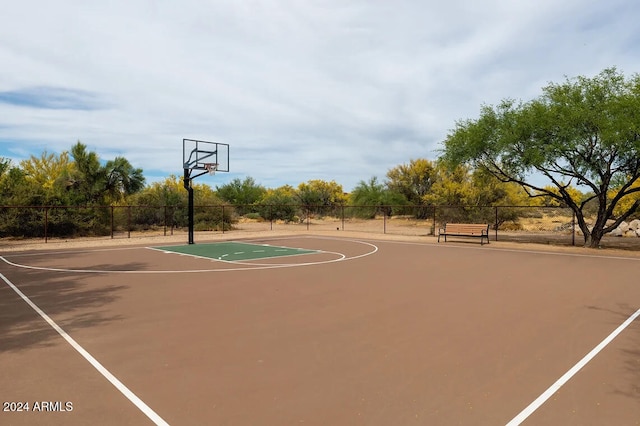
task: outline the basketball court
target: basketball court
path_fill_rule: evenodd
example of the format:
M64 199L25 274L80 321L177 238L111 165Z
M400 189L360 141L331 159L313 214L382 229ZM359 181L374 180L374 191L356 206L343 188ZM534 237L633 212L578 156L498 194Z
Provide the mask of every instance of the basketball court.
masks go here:
M311 235L200 242L194 245L159 245L4 253L0 258L0 386L3 402L0 423L9 425L162 424L278 425L501 424L633 424L640 420L639 292L638 279L639 258L508 249L498 244L484 245L460 242L441 244L315 236Z

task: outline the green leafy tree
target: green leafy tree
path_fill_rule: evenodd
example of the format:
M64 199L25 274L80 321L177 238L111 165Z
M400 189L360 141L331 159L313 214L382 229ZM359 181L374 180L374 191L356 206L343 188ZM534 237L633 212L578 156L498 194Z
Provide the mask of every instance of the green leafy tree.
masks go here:
M28 191L26 189L27 182L25 173L20 168L13 166L12 162L9 158L0 157L0 205L25 205L30 203L25 203L21 198L19 202L16 198L22 196L22 198L28 195Z
M29 237L38 235L42 233L40 212L34 209L21 207L32 205L34 201L38 201L39 194L33 194L34 185L27 181L27 176L21 168L12 166L11 162L7 162L7 167L0 176L0 195L2 202L1 204L9 207L0 209L0 237L15 236L22 236Z
M260 215L267 220L282 220L286 222L295 221L298 214L298 208L295 189L289 185L286 185L275 189L267 189L266 191L258 202Z
M196 231L227 230L231 229L234 210L232 206L224 206L224 202L217 195L208 185L204 184L193 184L194 194L194 219Z
M361 180L349 195L349 202L355 208L354 212L356 216L367 218L373 218L378 214L392 215L393 206L405 205L407 202L406 198L401 194L390 191L385 184L378 181L377 177L373 176L367 181Z
M428 194L436 178L436 167L434 162L424 159L413 159L407 164L403 164L390 169L387 174L387 186L389 190L403 196L410 204L420 207L417 211L416 218L423 219L429 216L430 209L426 208L426 202L424 197Z
M134 194L140 191L144 188L145 180L142 169L133 167L127 159L123 157L118 157L107 162L104 167L104 190L108 201L113 202L117 202L122 200L127 196Z
M71 154L73 161L73 166L66 176L66 186L71 195L71 200L73 204L82 204L103 203L104 199L106 182L106 175L105 170L101 165L98 156L95 152L88 151L86 146L79 141L71 148Z
M531 197L547 196L563 203L573 210L583 235L585 247L598 247L604 234L614 229L636 211L640 205L640 198L633 201L627 209L613 216L620 201L640 191L640 187L633 186L640 177L640 74L627 79L612 67L591 78L579 77L556 84L552 83L545 87L540 97L524 104L505 99L497 107L483 106L478 119L459 121L444 142L443 158L451 164L469 163L485 170L504 182L513 182L521 186ZM592 195L577 200L569 189L575 184L588 187ZM584 212L585 206L594 201L596 206L596 217L590 227ZM535 183L533 175L543 176L554 187L553 191Z
M96 205L116 203L123 201L127 197L140 191L144 188L145 180L142 169L133 167L127 159L120 156L106 162L103 167L96 152L90 151L81 142L77 142L71 149L72 164L62 175L62 179L68 192L71 204Z
M251 206L255 204L265 194L266 190L263 186L257 184L252 177L247 177L243 180L236 178L227 184L216 187L216 193L221 199L233 205L240 216L252 211Z
M20 206L31 205L32 197L31 191L32 187L28 181L25 173L20 167L9 167L0 177L0 192L2 195L3 204L10 206Z
M6 171L10 168L11 164L11 160L9 158L1 157L0 158L0 177L2 177Z

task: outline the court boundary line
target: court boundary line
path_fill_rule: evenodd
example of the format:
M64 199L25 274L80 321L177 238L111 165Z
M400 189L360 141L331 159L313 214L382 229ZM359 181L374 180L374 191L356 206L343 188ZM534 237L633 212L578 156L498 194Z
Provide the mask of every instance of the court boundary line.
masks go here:
M570 369L523 410L510 421L505 426L514 426L519 425L531 415L588 363L634 321L640 314L640 309L639 309L619 326Z
M168 426L169 424L128 388L108 370L95 358L68 334L52 319L9 280L0 272L0 278L21 298L43 319L77 352L88 362L108 381L155 424L161 426Z
M320 250L312 253L297 254L293 255L266 257L268 258L250 259L253 260L266 260L283 258L299 256L311 254L324 254L335 255L338 257L335 259L330 259L329 261L313 262L306 262L305 265L311 266L311 265L342 261L345 260L351 260L355 258L348 258L344 253ZM240 261L242 260L234 261L226 260L222 259L218 259L218 261L224 263L237 265L254 266L258 267L265 266L263 263L256 263L249 261ZM287 267L294 265L296 264L282 263L270 263L265 265L273 266ZM251 270L254 268L247 268L247 270Z
M438 248L447 249L458 249L481 250L485 250L512 253L522 253L546 255L556 255L561 256L606 259L640 261L640 258L636 257L627 257L623 256L591 254L550 251L539 250L521 249L513 248L515 249L486 246L480 247L462 245L452 242L447 245L429 242L402 241L394 240L388 240L369 238L364 238L358 241L362 242L371 241L378 243L385 243L405 245L411 245ZM332 239L329 237L323 237L326 239Z

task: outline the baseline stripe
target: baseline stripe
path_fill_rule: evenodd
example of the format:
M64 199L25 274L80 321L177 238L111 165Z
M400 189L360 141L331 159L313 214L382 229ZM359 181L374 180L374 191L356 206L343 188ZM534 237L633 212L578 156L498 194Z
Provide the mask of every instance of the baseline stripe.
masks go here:
M168 426L168 423L164 420L148 406L102 365L60 327L43 311L0 272L0 278L34 310L62 337L83 357L101 374L152 421L157 425L162 426Z
M528 406L508 423L507 426L514 426L519 425L531 415L581 369L589 362L616 337L636 319L640 314L640 308L634 313L628 319L617 328L599 344L576 364Z

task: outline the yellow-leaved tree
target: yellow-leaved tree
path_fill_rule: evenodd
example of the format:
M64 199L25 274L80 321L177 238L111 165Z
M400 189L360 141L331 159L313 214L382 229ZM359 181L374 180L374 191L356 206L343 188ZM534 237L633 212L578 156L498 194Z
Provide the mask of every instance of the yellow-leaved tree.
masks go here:
M60 181L73 169L73 164L70 159L69 153L66 150L58 155L44 151L39 157L32 155L27 159L20 162L20 166L24 173L26 181L32 185L33 191L41 196L41 203L48 204L53 202L56 196L60 195L60 190L65 185L59 185Z
M410 204L417 207L414 211L417 218L422 219L427 218L431 210L427 205L428 203L424 197L429 194L436 179L436 166L434 162L426 159L418 158L420 159L411 159L409 163L400 165L390 169L387 173L387 188L392 192L401 195Z
M296 196L299 202L310 212L318 214L328 214L336 207L344 204L348 198L345 194L341 185L332 180L330 182L316 179L307 181L309 182L299 184L296 192Z

